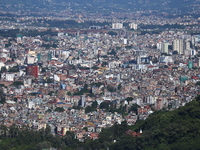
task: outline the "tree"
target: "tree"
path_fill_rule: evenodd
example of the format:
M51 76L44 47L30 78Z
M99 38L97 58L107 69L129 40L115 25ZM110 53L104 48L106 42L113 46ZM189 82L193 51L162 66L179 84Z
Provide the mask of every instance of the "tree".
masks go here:
M87 106L85 109L85 113L88 113L93 111L92 107L91 106Z
M2 103L2 104L6 102L6 100L3 90L2 86L0 89L0 103Z
M106 67L104 66L108 65L108 62L103 61L102 63L102 67Z
M52 96L55 92L54 91L50 91L49 90L48 95Z
M66 110L62 107L56 107L54 111L63 112Z
M20 81L14 81L12 84L13 86L18 87L19 85L23 85L24 84Z
M127 100L129 102L133 100L133 98L132 97L128 97L124 100Z
M95 70L99 69L99 67L95 65L96 66L94 66L91 68Z
M116 90L116 88L110 85L108 85L107 88L108 91L111 92L115 92Z
M116 55L116 52L113 48L110 53L107 53L111 55Z
M88 112L96 111L96 109L98 105L97 101L94 101L91 106L87 106L85 109L85 113L90 113Z
M1 67L1 72L6 72L7 71L6 67Z
M67 93L67 95L72 96L72 94L69 90Z
M41 71L42 73L46 72L47 68L42 67Z
M76 138L75 140L75 136L74 132L68 131L67 131L65 136L63 138L64 141L67 146L71 148L76 148L77 146L78 148L79 142Z
M53 83L53 79L49 78L48 78L44 81L47 83Z
M7 137L8 133L7 135L8 128L4 125L1 125L0 128L1 132L2 132L0 136L1 136L2 139L4 136L4 138Z
M109 110L110 106L111 106L111 102L107 102L105 101L101 103L99 107L100 109L104 109Z
M9 68L8 72L19 72L19 66L14 66L11 68Z
M46 136L51 133L51 129L49 125L47 123L45 130L45 136Z
M198 81L197 80L196 85L200 86L200 81Z
M113 31L109 31L108 34L112 36L116 36L117 34L117 33Z
M141 107L139 105L135 103L136 104L133 104L129 110L129 112L134 111L137 115L137 112L138 114L137 109Z
M83 130L86 130L84 131L88 132L88 128L86 127L84 127Z
M91 107L96 108L97 108L98 104L97 101L96 101L92 102L92 103Z
M41 142L36 145L37 150L49 149L51 147L51 143L47 141L43 141L45 142Z
M19 133L19 128L14 124L10 126L9 129L9 134L10 138L14 138L17 137L18 131Z
M117 90L119 90L120 91L122 87L121 83L119 84L118 85Z

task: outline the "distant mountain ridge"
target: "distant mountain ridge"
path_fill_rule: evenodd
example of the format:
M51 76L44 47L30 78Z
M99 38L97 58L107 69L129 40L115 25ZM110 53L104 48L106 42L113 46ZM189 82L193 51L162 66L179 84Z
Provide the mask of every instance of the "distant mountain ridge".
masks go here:
M0 0L0 4L1 6L5 5L9 5L13 6L18 5L22 5L17 7L19 9L23 9L29 7L33 7L46 9L47 11L52 9L59 10L71 9L74 10L82 10L80 9L90 12L105 12L112 11L117 12L115 11L124 12L140 11L149 10L156 10L170 12L179 11L179 10L183 12L186 11L194 11L192 10L197 9L200 7L199 2L198 0L170 0L172 1L166 0L115 0ZM4 7L0 7L5 10L6 8Z

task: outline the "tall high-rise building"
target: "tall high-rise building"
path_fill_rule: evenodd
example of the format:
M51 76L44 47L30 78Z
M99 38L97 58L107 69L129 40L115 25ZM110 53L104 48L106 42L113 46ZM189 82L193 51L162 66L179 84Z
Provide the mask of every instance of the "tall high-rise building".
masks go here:
M184 55L188 56L191 55L191 51L190 42L189 40L184 40L183 43L183 49Z
M138 26L136 23L130 23L129 25L130 29L132 29L137 30Z
M183 46L184 50L190 50L191 49L190 46L190 41L188 40L184 40L184 45Z
M167 53L168 55L168 47L169 43L162 43L161 48L162 53Z
M112 23L112 29L122 29L123 28L123 24L121 23Z
M174 40L172 44L173 48L173 51L177 51L178 53L179 54L183 54L184 53L183 48L183 40L181 39L177 39L175 40Z
M193 35L191 39L191 41L193 46L197 46L200 41L200 35Z
M197 64L199 68L200 66L200 57L197 58Z
M86 99L85 100L85 95L83 95L81 96L80 105L81 107L85 107Z
M157 49L160 50L162 49L162 43L160 42L156 44Z

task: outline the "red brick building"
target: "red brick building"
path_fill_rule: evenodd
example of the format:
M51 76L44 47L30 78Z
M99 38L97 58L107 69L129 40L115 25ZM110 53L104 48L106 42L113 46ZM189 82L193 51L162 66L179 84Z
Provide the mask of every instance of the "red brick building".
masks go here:
M28 65L27 68L26 72L27 70L27 75L31 75L35 77L36 78L38 78L39 70L39 69L38 65Z

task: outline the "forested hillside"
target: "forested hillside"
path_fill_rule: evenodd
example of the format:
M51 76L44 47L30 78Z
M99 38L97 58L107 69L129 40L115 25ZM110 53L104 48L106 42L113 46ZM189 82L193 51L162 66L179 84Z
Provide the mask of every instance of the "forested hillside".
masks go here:
M199 149L200 145L200 95L195 100L189 103L185 106L180 108L173 111L158 111L153 114L146 120L142 122L137 122L136 126L130 127L139 131L139 129L143 129L143 132L141 136L137 138L128 137L128 136L121 137L117 143L112 146L112 149L153 149L157 149L162 150L160 149L185 150L194 150Z

